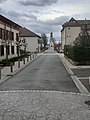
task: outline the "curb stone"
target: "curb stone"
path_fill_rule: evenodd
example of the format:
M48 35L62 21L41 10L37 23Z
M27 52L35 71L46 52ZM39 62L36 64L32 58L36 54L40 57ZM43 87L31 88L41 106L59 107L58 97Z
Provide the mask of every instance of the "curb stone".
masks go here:
M62 61L64 60L60 57L59 53L58 55L65 68L69 74L76 86L79 90L80 92L85 94L89 94L89 92L86 88L75 75L68 65L67 65L65 61Z

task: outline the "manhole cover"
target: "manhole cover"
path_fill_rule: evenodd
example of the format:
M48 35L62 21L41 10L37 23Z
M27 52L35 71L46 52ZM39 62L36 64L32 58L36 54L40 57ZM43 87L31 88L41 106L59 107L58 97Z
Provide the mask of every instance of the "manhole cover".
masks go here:
M85 104L90 105L90 101L85 101Z

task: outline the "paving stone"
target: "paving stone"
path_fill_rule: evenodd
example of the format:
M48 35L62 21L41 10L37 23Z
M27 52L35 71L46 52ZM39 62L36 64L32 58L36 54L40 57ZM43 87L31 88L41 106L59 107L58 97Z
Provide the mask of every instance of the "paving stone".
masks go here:
M6 118L10 120L10 119L13 120L33 120L90 120L90 106L86 105L85 102L85 101L90 100L90 95L88 94L82 94L78 93L78 94L66 92L46 91L47 92L39 91L33 91L29 90L25 92L25 90L20 92L18 91L6 92L0 93L0 119L2 118L6 120Z

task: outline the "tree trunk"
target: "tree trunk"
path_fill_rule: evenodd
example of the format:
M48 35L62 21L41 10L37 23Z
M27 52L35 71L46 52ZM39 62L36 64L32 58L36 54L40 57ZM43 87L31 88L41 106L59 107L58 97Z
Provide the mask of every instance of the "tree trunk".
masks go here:
M8 62L8 45L6 45L6 62Z

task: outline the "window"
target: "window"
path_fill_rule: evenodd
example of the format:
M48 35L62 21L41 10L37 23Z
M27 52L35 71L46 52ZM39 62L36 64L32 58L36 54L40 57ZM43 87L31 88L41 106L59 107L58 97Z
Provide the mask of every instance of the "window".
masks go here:
M14 33L10 31L9 32L9 38L10 40L14 40Z
M10 55L10 45L7 46L8 55Z
M2 28L0 28L0 39L2 39Z
M7 41L9 37L8 34L9 33L7 29L5 32L5 35Z
M16 39L18 42L18 37L19 37L18 33L16 33Z
M12 36L12 40L14 40L14 32L11 32Z
M2 39L5 39L5 31L6 30L2 29Z
M14 54L14 46L11 46L11 53Z
M39 40L41 39L38 39L38 43L39 45L41 41Z
M0 46L1 48L1 56L4 56L4 45L2 45Z
M19 54L19 46L17 46L17 54Z

